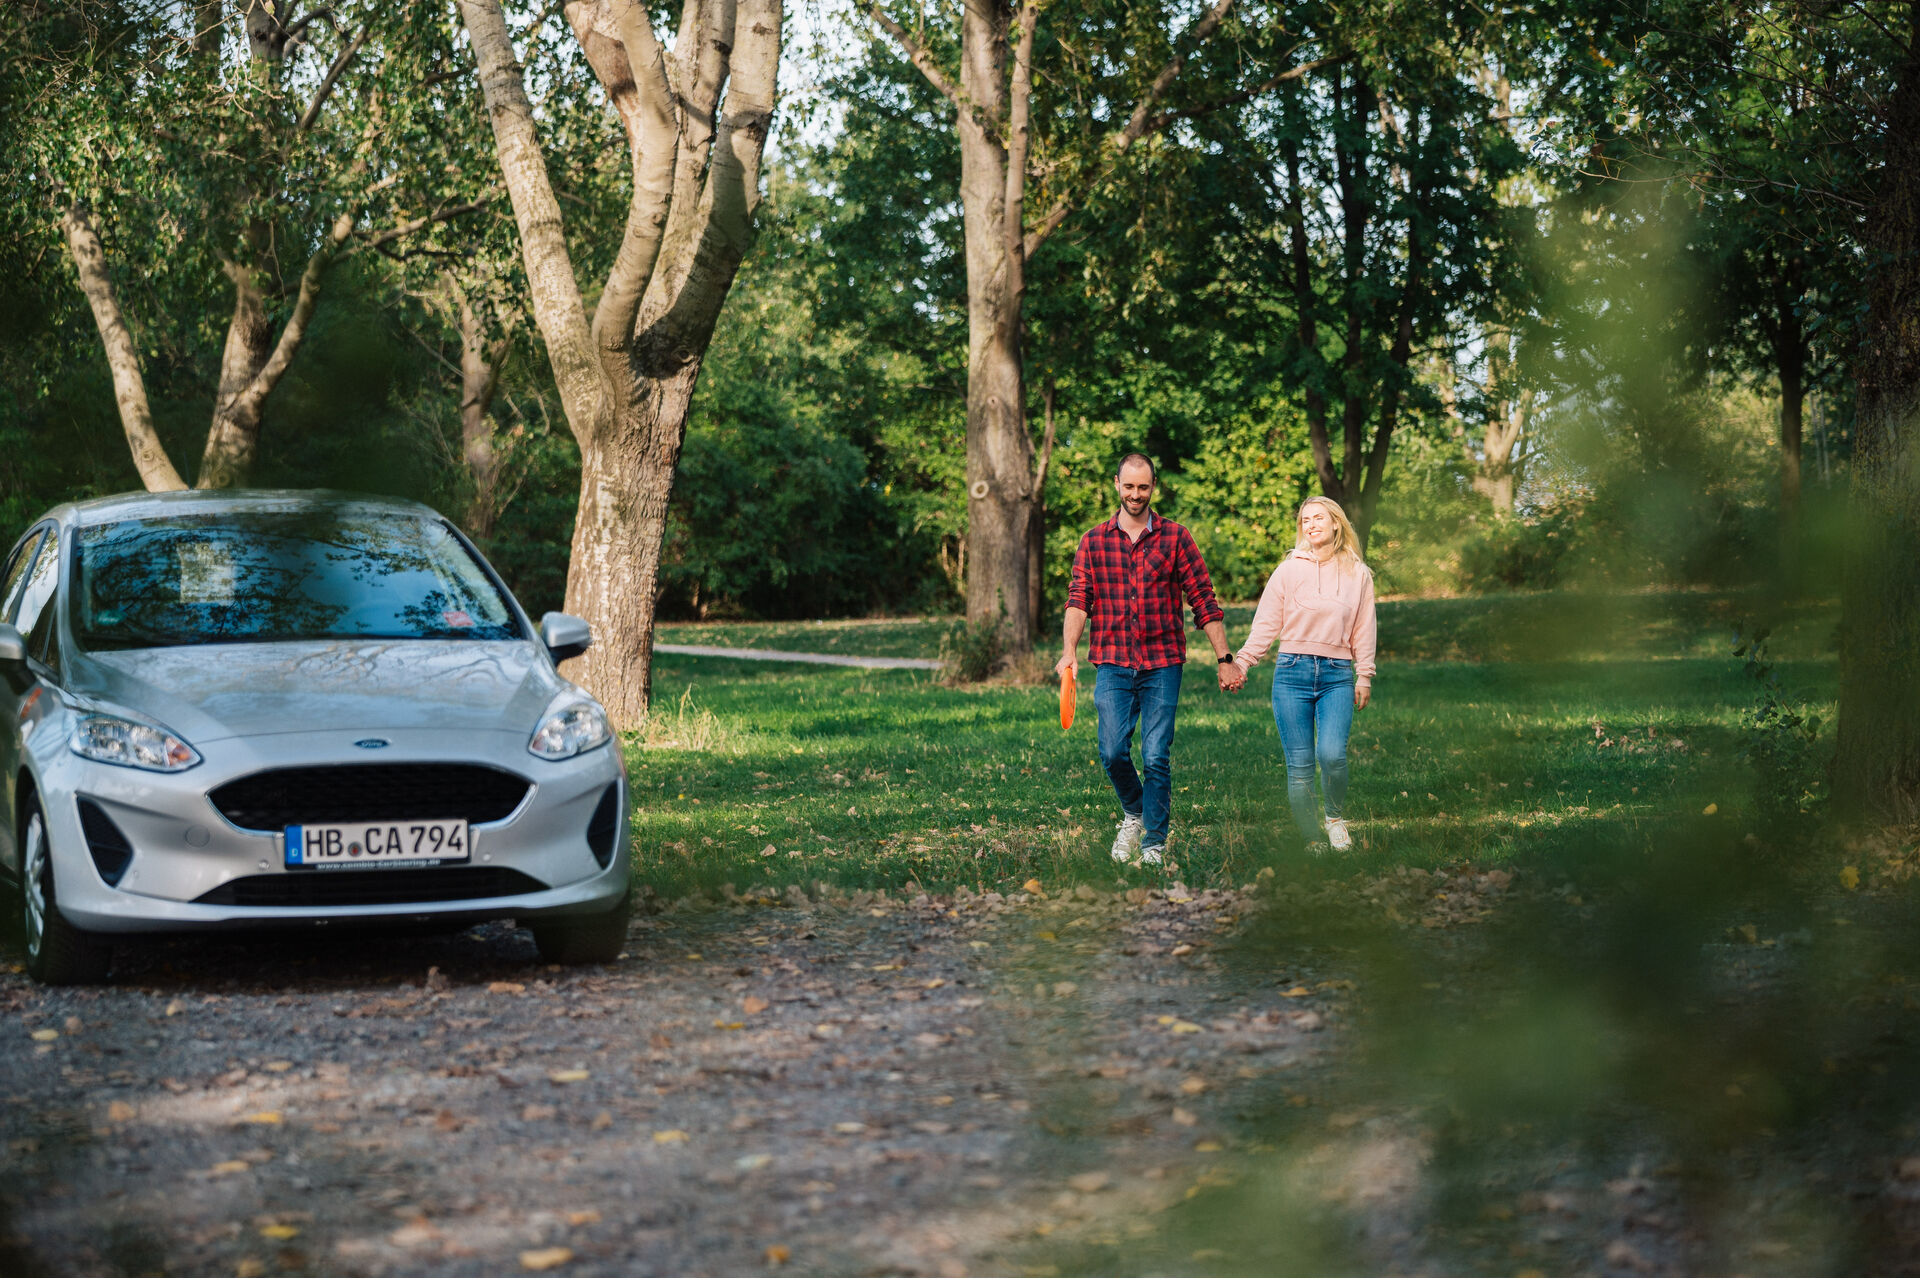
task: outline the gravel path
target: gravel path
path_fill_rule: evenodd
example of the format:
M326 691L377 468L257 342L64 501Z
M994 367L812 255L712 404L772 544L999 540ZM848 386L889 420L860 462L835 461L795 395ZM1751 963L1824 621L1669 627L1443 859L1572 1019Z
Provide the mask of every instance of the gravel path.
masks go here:
M106 989L45 992L16 972L1 976L0 1271L10 1275L495 1274L550 1267L571 1275L724 1275L776 1267L799 1273L1014 1274L1039 1238L1146 1228L1142 1217L1234 1157L1236 1095L1306 1072L1339 1012L1285 971L1250 989L1222 974L1211 947L1249 903L1244 892L1190 893L1176 886L1161 894L884 899L860 894L670 909L637 917L626 956L604 969L540 966L527 935L501 923L450 936L341 935L174 940L129 952Z
M943 664L938 660L917 658L839 655L810 652L656 643L654 651L669 654L852 667L868 669L900 669L939 670Z

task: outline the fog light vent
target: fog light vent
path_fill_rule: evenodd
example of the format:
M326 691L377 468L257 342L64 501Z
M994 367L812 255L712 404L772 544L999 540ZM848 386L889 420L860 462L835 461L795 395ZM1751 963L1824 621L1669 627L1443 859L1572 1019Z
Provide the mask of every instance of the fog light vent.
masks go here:
M615 850L614 846L619 825L618 797L619 789L618 784L608 787L590 820L587 832L587 841L598 864L605 869L611 862Z
M83 833L92 859L101 878L108 886L116 886L125 874L133 857L133 850L127 838L102 809L93 801L84 798L77 800Z

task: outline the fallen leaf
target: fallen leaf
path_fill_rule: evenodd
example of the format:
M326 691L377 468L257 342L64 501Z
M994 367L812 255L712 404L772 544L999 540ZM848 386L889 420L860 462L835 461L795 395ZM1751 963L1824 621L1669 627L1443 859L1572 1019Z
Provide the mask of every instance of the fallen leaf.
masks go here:
M490 983L487 988L489 993L504 994L517 994L524 993L526 988L524 984L518 982L504 981L496 981Z
M791 1252L788 1247L778 1244L768 1245L765 1251L766 1262L769 1268L776 1267L783 1265L791 1258Z
M1194 1144L1193 1148L1195 1152L1209 1153L1220 1152L1223 1148L1219 1141L1208 1139L1202 1139Z
M1197 1076L1188 1076L1179 1085L1179 1092L1189 1096L1202 1094L1208 1090L1209 1085L1206 1080Z
M254 1125L280 1125L283 1121L283 1117L279 1111L261 1111L246 1115L239 1122Z
M215 1164L207 1173L211 1178L248 1172L251 1168L251 1164L243 1160L228 1160Z
M673 1129L655 1131L652 1135L652 1140L658 1144L685 1143L689 1140L688 1133L682 1130Z
M1717 803L1708 803L1703 810L1703 815L1710 816L1717 814L1718 810Z
M1023 890L1029 893L1039 893L1043 890L1043 886L1037 878L1031 878L1023 884Z
M1849 891L1857 890L1860 880L1859 872L1855 866L1849 865L1843 868L1840 874L1840 880L1844 888ZM39 1038L38 1033L34 1037Z
M1181 1020L1175 1020L1169 1028L1172 1034L1190 1034L1202 1032L1202 1027L1192 1022Z
M745 1014L751 1016L766 1010L770 1005L767 999L752 995L748 995L742 1002L742 1009Z
M1292 998L1308 997L1311 992L1306 986L1297 985L1283 992L1283 997Z
M264 1237L276 1240L289 1240L298 1236L301 1232L299 1228L291 1225L275 1223L262 1227L259 1232Z
M1183 957L1194 953L1194 946L1187 943L1175 945L1170 952L1171 956L1176 957Z
M609 1129L613 1125L614 1119L610 1111L606 1110L600 1110L591 1121L590 1128L594 1131L601 1131Z
M549 1081L556 1084L565 1084L584 1081L590 1077L590 1071L583 1069L567 1069L549 1072L548 1077Z
M174 999L169 1002L164 1011L164 1016L171 1017L184 1013L186 1009L184 1004L179 999Z
M1079 1174L1069 1178L1068 1184L1074 1191L1084 1194L1093 1194L1107 1187L1111 1179L1108 1173L1096 1171Z
M264 1262L256 1258L250 1257L245 1257L236 1262L234 1273L236 1278L262 1278L267 1272L267 1268Z
M930 991L939 989L946 985L946 981L942 978L934 978L924 982L922 988Z
M293 1067L293 1062L284 1060L277 1060L266 1063L263 1067L265 1071L277 1073L290 1071Z
M108 1118L110 1122L121 1123L132 1121L136 1117L136 1112L133 1106L123 1101L116 1100L110 1103L108 1110Z
M521 1115L522 1121L532 1122L549 1120L557 1116L557 1109L554 1105L542 1104L529 1104L523 1108Z
M571 1226L579 1226L599 1222L602 1218L600 1213L593 1209L569 1211L566 1215L567 1222Z
M1193 1112L1177 1106L1172 1110L1171 1119L1180 1126L1191 1127L1197 1124L1198 1118Z
M717 1020L713 1022L713 1028L724 1031L735 1031L745 1029L745 1023L741 1021L735 1021L729 1022Z
M531 1271L547 1271L567 1264L574 1258L571 1249L564 1247L547 1248L523 1251L519 1254L519 1263L523 1269Z
M31 1039L36 1042L51 1042L57 1040L60 1036L59 1031L51 1028L45 1028L31 1031Z
M866 1131L866 1123L850 1121L835 1123L833 1129L837 1134L857 1134Z

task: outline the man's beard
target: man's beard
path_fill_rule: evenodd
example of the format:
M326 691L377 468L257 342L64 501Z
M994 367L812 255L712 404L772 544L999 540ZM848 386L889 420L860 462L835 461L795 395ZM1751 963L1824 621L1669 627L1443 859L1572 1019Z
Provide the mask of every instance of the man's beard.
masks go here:
M1147 498L1134 499L1123 498L1123 506L1130 515L1141 515L1147 508L1151 499Z

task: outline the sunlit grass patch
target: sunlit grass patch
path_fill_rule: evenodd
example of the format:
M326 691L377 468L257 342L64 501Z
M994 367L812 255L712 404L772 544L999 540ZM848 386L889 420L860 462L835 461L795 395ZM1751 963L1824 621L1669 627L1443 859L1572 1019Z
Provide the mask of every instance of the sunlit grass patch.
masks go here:
M1092 692L1084 683L1075 730L1062 733L1051 687L945 687L923 672L806 667L661 655L655 670L661 713L629 751L639 874L664 894L830 881L852 887L957 886L991 891L1037 877L1111 885L1162 882L1160 873L1117 867L1106 857L1118 808L1095 756ZM1361 848L1327 870L1395 863L1500 862L1579 855L1587 846L1658 838L1667 821L1714 804L1727 822L1747 820L1753 782L1740 756L1739 716L1754 694L1732 657L1639 654L1609 661L1383 662L1373 706L1355 720L1349 805ZM1175 742L1172 872L1195 886L1236 882L1303 856L1286 809L1283 762L1269 711L1267 666L1237 698L1218 693L1209 662L1188 667ZM1832 698L1832 666L1810 661L1782 664L1783 678L1812 707Z

